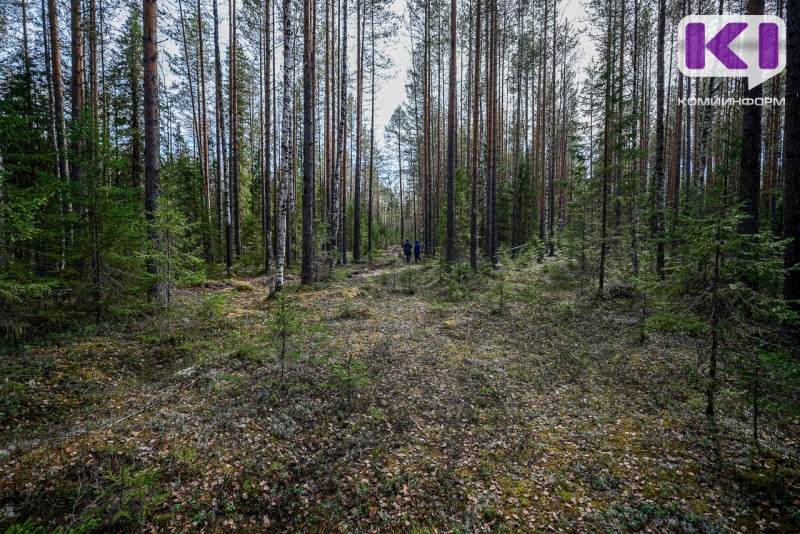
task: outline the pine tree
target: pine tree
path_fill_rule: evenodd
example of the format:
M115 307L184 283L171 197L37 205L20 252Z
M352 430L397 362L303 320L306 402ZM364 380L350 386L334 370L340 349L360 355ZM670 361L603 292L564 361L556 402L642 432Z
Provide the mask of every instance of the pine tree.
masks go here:
M344 191L340 191L344 163L343 158L347 109L347 33L346 27L341 36L342 40L339 81L340 89L340 107L335 145L336 151L330 188L332 201L331 206L330 249L332 266L337 263L336 255L340 249L340 234L342 230L340 223L340 196L343 196ZM342 5L342 20L347 21L347 8L348 0L343 0ZM341 259L345 260L343 254Z
M759 232L760 224L761 146L762 141L761 106L745 105L742 109L742 147L740 165L739 200L743 202L745 213L749 216L742 224L740 231L744 234L754 234ZM764 15L764 0L747 0L746 11L747 15ZM763 85L759 83L756 87L750 88L743 94L745 98L761 98L763 93Z
M451 0L450 5L450 55L448 101L448 129L447 152L447 226L446 249L446 261L451 264L456 262L455 243L456 239L455 218L455 193L456 133L457 129L456 120L456 0Z
M783 207L783 237L791 239L787 246L785 256L785 266L788 271L784 286L784 298L791 303L795 311L800 311L800 237L800 124L795 120L786 120L784 126ZM796 0L787 0L787 58L786 81L786 102L785 113L786 117L796 117L800 111L800 3Z
M150 229L150 239L155 249L159 248L161 238L156 217L160 194L160 148L157 56L158 52L157 29L157 0L144 0L143 7L144 66L143 70L144 78L145 180L145 210ZM165 305L167 296L160 284L156 284L149 290L157 302ZM147 263L147 272L156 277L161 271L160 267L152 257Z
M315 192L314 188L315 182L314 141L315 137L314 126L314 111L312 107L313 100L312 95L314 82L312 74L312 66L315 61L315 56L312 44L312 18L315 11L315 2L311 0L304 0L304 23L303 27L304 47L303 88L303 131L304 135L303 158L303 179L302 218L303 228L302 232L303 248L301 271L301 282L305 285L311 285L313 278L312 268L313 264L314 244L313 229Z

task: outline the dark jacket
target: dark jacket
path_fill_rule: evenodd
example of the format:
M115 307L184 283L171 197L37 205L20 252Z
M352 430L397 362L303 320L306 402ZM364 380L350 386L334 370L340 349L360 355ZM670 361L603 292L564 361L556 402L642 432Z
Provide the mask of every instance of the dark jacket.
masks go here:
M412 246L409 241L404 244L404 251L405 255L411 255L412 250Z
M414 252L415 254L419 254L421 250L421 245L419 241L417 240L416 239L414 246Z

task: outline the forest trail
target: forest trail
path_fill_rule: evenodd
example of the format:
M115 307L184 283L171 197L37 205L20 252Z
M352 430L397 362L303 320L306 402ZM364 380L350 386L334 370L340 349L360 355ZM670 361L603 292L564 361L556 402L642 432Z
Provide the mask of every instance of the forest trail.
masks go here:
M681 25L685 17L710 10L712 2L566 0L457 2L400 1L185 1L1 0L0 25L0 534L86 534L90 532L669 532L800 532L800 120L800 4L800 0L719 2L726 13ZM727 59L725 72L690 68L731 24L741 30L728 56L749 64L746 85ZM425 261L407 266L400 250L413 237L424 242ZM687 41L703 42L698 54L680 53Z
M19 513L74 526L99 518L120 530L135 530L143 523L157 530L258 531L267 528L309 531L508 530L664 530L699 531L787 524L783 509L744 498L735 482L736 464L720 469L700 413L701 392L691 384L698 362L693 343L681 336L653 334L643 345L637 338L636 302L627 299L594 301L554 262L507 268L466 297L440 278L432 263L388 266L384 263L341 268L339 277L325 288L308 291L289 285L285 313L299 325L287 339L286 379L281 384L275 329L275 301L266 298L263 279L211 283L184 293L172 343L164 343L141 333L147 323L120 330L109 326L79 337L64 336L52 345L29 347L15 356L18 369L34 386L20 389L16 416L3 421L0 491L0 525L10 524Z

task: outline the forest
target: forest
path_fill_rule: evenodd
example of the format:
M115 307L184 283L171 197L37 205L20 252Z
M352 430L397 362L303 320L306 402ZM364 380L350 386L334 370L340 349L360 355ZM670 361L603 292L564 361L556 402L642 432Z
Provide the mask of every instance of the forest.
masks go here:
M0 4L0 529L6 533L172 532L794 532L800 524L800 122L800 0L3 0ZM700 54L726 66L754 52L765 75L699 76L687 64L707 61L688 52L686 18L699 15L765 20L755 34L776 44L753 52L735 45L745 28L700 36Z

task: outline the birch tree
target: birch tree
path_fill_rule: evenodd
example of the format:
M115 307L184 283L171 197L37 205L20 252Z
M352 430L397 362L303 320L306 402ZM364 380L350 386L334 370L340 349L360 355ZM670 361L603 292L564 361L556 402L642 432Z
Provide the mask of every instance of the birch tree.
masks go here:
M281 130L281 173L279 187L279 201L278 232L276 266L276 280L275 289L278 293L283 290L284 280L284 271L287 249L286 245L287 237L288 207L291 155L290 151L292 130L291 126L292 106L292 83L294 72L294 41L291 14L292 0L283 0L283 38L284 42L283 51L284 60L283 71L283 96Z

